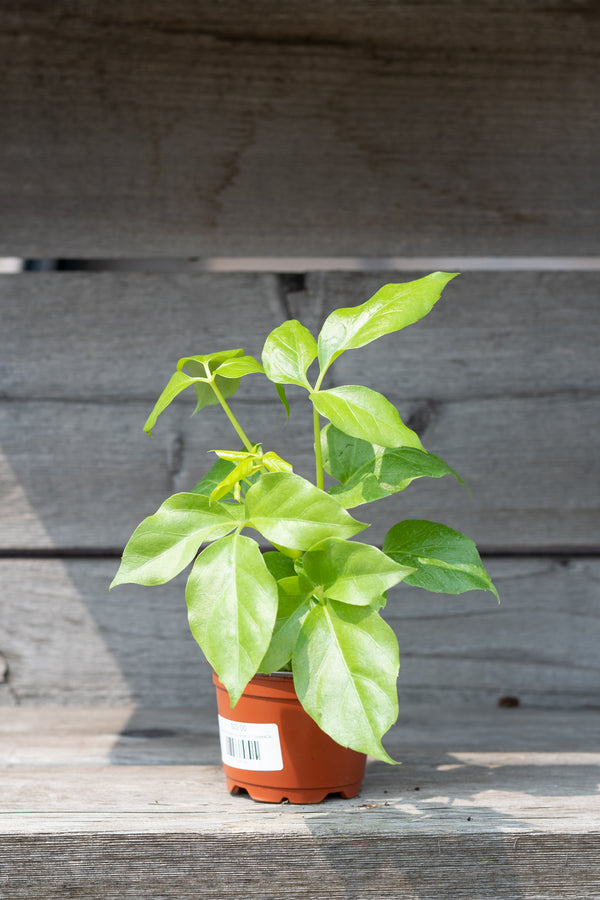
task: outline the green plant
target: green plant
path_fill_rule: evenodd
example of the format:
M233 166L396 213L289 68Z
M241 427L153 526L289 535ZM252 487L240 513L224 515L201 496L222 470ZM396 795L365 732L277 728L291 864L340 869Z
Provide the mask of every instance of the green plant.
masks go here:
M322 388L325 373L340 355L414 323L430 311L453 274L439 272L406 284L388 284L362 305L331 312L317 339L298 321L289 319L269 334L262 350L262 364L239 348L181 359L145 424L149 435L158 417L183 389L194 388L197 412L208 405L221 404L244 448L214 451L218 459L192 491L174 494L138 526L127 544L113 585L128 582L151 586L166 583L194 561L185 593L192 633L228 691L234 707L252 676L291 668L298 697L309 715L337 742L392 763L380 740L397 718L398 643L393 631L381 616L387 590L402 580L430 591L456 593L478 588L497 593L471 540L444 525L423 521L404 521L390 528L382 549L350 539L368 527L347 510L405 489L417 477L459 476L442 459L426 451L416 433L404 424L394 406L381 394L361 385ZM306 388L314 413L315 484L294 473L290 464L248 438L227 403L244 376L261 373L273 382L290 415L283 384ZM262 554L258 542L241 532L248 527L257 531L275 548ZM313 384L306 374L316 359L319 372ZM324 471L335 482L325 490ZM320 416L329 421L321 429Z

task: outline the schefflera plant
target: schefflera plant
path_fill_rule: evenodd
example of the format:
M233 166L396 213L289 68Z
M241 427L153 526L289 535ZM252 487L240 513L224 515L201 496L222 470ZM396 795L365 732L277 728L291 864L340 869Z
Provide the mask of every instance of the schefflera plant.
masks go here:
M323 389L324 376L341 355L414 323L429 313L454 274L438 272L405 284L387 284L362 305L335 310L326 318L317 340L298 320L288 320L268 335L262 353L262 364L239 348L182 358L144 426L149 435L159 416L180 393L191 386L196 395L196 411L220 403L244 448L215 450L216 462L191 491L174 494L138 526L125 548L120 568L111 586L129 582L145 585L165 584L193 562L185 593L191 632L229 694L233 708L253 675L291 669L297 695L306 712L338 743L392 763L380 740L398 717L397 680L400 658L396 635L381 616L388 590L401 581L432 591L456 594L477 588L497 593L471 540L445 525L421 520L406 520L391 527L381 549L353 538L369 526L347 511L403 490L418 477L460 476L440 457L428 452L388 399L368 387L355 384ZM274 385L289 414L284 385L304 387L314 410L315 484L293 472L292 466L274 451L250 440L227 402L245 375L265 375ZM260 533L273 549L263 553L257 541L242 532L249 528ZM311 381L307 372L318 361L316 380ZM324 471L334 483L325 490Z

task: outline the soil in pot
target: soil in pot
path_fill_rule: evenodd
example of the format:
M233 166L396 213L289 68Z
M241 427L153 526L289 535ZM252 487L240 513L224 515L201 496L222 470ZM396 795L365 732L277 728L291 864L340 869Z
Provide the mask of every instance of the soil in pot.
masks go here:
M296 695L291 673L278 673L273 675L257 675L251 680L235 708L231 709L229 695L215 674L213 678L216 687L222 757L228 790L234 794L244 790L255 800L268 802L315 803L322 801L328 794L337 794L349 799L359 793L364 774L366 755L341 746L324 733L303 709Z

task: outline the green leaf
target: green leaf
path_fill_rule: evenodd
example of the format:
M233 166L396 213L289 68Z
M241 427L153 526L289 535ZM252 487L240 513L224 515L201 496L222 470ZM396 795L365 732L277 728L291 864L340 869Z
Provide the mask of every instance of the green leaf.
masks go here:
M183 372L176 371L171 377L166 386L161 393L144 425L144 430L149 436L159 416L181 392L191 385L196 384L196 380Z
M303 562L305 574L317 585L321 585L326 596L340 602L363 606L376 604L385 592L413 572L414 568L397 564L387 555L371 545L334 538L328 538L311 547L304 555Z
M355 385L347 385L331 389L311 393L310 398L319 414L330 420L336 428L349 435L371 443L391 448L405 446L424 449L416 433L404 424L394 406L381 394L366 387Z
M262 354L262 362L268 378L275 383L296 384L311 390L306 374L308 368L317 356L317 344L311 332L297 320L288 320L270 333L265 342Z
M191 357L184 357L178 361L177 369L182 370L185 366L191 375L205 378L210 377L214 382L224 398L230 397L237 391L240 381L239 377L223 377L214 373L227 361L244 356L244 349L238 348L233 350L219 351L214 353ZM200 380L194 386L197 401L193 416L206 406L217 405L219 401L210 384Z
M275 542L271 542L276 549L283 555L287 557L294 562L299 559L302 555L302 550L297 549L293 549L280 545Z
M269 451L262 456L261 461L262 465L270 471L275 472L281 471L286 472L292 472L293 468L291 464L272 451Z
M293 559L278 551L268 551L263 553L263 558L268 569L277 581L284 578L294 576L296 573Z
M396 682L399 666L397 641L394 633L377 612L369 607L348 605L327 601L311 609L304 622L293 655L294 684L302 706L324 731L340 744L390 763L394 762L381 745L382 736L396 720L398 713Z
M201 375L207 377L206 366L209 368L209 372L213 373L221 364L227 360L245 355L242 347L230 350L220 351L202 355L184 357L179 360L177 366L177 372L187 368L191 375L196 376Z
M228 473L220 483L216 485L209 497L210 503L229 495L233 490L235 498L239 500L240 489L236 487L241 481L247 479L252 473L254 469L254 462L252 457L249 453L242 461L238 463L232 471Z
M194 384L194 390L196 397L196 406L192 414L195 415L202 409L208 406L218 405L220 401L209 383L199 381ZM214 383L224 398L226 399L233 395L237 390L241 379L224 378L217 374L214 378Z
M285 388L280 384L275 384L276 389L278 396L286 411L286 422L289 418L290 412L290 408L288 400L286 395Z
M277 613L278 597L276 582L266 567L257 543L245 536L235 533L208 546L197 558L187 583L186 598L190 628L207 659L229 692L232 708L236 704L248 682L255 674L269 645Z
M291 659L300 631L301 625L310 607L310 600L313 590L313 586L307 579L300 576L289 576L278 581L278 612L269 648L259 666L259 672L266 674L279 671L288 664Z
M231 462L237 465L240 462L249 458L257 461L261 455L260 445L253 445L253 449L249 450L244 448L239 450L213 449L210 451L220 458Z
M257 530L271 542L293 550L304 550L326 537L333 536L345 538L353 536L368 526L352 518L337 501L300 476L291 472L264 473L246 494L247 525Z
M240 378L249 374L264 374L264 369L256 359L251 356L244 355L221 363L215 371L216 375L229 379L234 378Z
M177 368L159 397L144 426L144 430L150 435L153 428L159 416L181 392L193 384L196 395L196 406L194 414L205 406L217 404L219 401L207 380L211 377L214 369L219 367L225 360L244 354L242 348L199 356L182 358L178 361ZM215 382L225 397L231 396L236 391L239 384L239 380L221 378L217 375ZM186 366L189 372L183 371Z
M321 330L318 342L318 357L322 372L345 350L361 347L380 337L401 329L417 321L428 314L439 298L444 286L459 273L435 272L423 278L406 283L385 285L371 298L359 306L335 310L327 318Z
M434 592L456 594L475 589L490 590L498 599L498 593L484 567L474 542L463 534L445 525L422 520L407 520L394 525L384 538L383 551L397 562L415 568L415 572L405 579L407 583Z
M214 489L235 467L235 463L225 459L219 458L211 467L207 473L203 477L194 487L191 492L193 493L202 494L209 496Z
M447 475L453 475L461 484L465 484L458 474L441 458L426 451L410 447L386 448L346 435L330 423L321 430L321 440L323 464L326 472L341 483L330 488L327 492L336 497L345 508L350 508L385 497L403 490L417 478L426 477L438 478Z
M137 527L125 548L120 567L110 587L123 583L133 583L145 585L157 585L166 583L178 574L191 562L204 541L217 539L234 530L238 526L244 509L236 504L222 503L210 503L208 497L194 493L178 493L167 499L154 514L147 518Z

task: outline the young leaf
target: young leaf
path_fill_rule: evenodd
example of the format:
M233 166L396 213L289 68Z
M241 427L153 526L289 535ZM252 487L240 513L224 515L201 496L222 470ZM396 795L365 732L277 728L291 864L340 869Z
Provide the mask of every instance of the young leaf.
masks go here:
M336 497L345 508L350 508L385 497L405 489L413 480L423 477L439 478L445 475L453 475L461 484L465 484L458 474L441 458L426 451L410 447L386 448L346 435L330 423L321 430L322 459L325 471L341 483L330 488L327 492Z
M219 400L210 383L199 381L194 383L194 390L196 397L196 406L192 414L195 415L202 409L208 406L219 405ZM220 392L222 396L226 399L233 395L238 389L240 382L240 378L225 378L215 374L214 379L214 383Z
M364 606L377 603L384 592L414 572L414 568L397 564L387 555L371 545L334 538L328 538L311 547L304 555L303 562L305 574L317 585L321 585L326 596L340 602Z
M439 298L444 287L457 273L435 272L423 278L407 283L385 285L371 298L361 305L336 310L326 319L318 339L318 356L322 372L345 350L362 347L377 338L403 328L417 321L430 311Z
M261 460L262 464L268 471L273 472L283 471L284 472L293 472L293 466L285 460L283 460L277 453L270 451L263 455Z
M248 454L242 461L238 463L232 471L228 473L220 483L215 486L210 495L209 500L211 504L215 501L225 497L233 491L237 500L239 497L240 490L237 486L239 482L247 478L252 474L254 467L254 462L252 456Z
M397 640L394 633L377 612L368 607L353 606L327 601L316 606L307 614L293 653L294 684L302 706L324 731L340 744L371 755L386 762L394 763L381 744L381 738L395 721L398 714L396 683L399 668Z
M206 369L207 365L211 377L224 398L230 397L237 391L240 381L240 377L223 377L215 373L226 361L245 356L242 348L236 349L180 359L177 366L178 372L185 367L193 376L207 378ZM197 381L194 386L197 401L193 416L205 407L218 404L219 400L210 384L203 381Z
M275 383L284 384L296 384L311 390L306 374L308 368L317 356L317 344L311 332L297 320L288 320L270 333L266 340L262 353L262 362L268 378Z
M293 550L304 550L326 537L335 536L346 538L358 533L368 526L352 518L336 500L298 475L286 472L265 473L247 492L245 501L247 517L246 525L256 529L270 541Z
M218 502L210 504L208 497L193 493L179 493L168 498L152 516L148 517L137 527L125 548L120 567L110 587L123 583L133 583L145 585L157 585L166 583L184 569L193 559L202 543L207 540L215 540L234 530L241 519L243 508L239 505Z
M161 393L144 425L144 430L149 436L159 416L181 392L191 385L196 384L196 380L183 372L177 371L171 377L166 386Z
M313 585L305 578L298 576L292 576L281 579L278 583L278 612L269 648L259 666L258 672L267 674L281 670L291 659L303 620L310 608L310 600L313 590Z
M194 487L191 492L204 495L209 496L214 489L235 467L235 462L220 458L219 457L203 477Z
M184 357L179 360L177 364L177 371L182 371L186 367L192 376L201 375L206 376L206 364L212 374L221 364L227 360L239 357L244 356L244 350L240 348L230 350L220 351L202 355Z
M254 675L269 645L277 613L278 597L276 582L264 563L258 544L248 537L235 533L208 546L196 560L186 586L186 598L190 628L207 659L229 692L232 708L236 704L248 682Z
M434 592L456 594L475 589L490 590L498 599L498 593L484 567L474 542L461 533L445 525L421 520L407 520L397 524L390 529L384 540L383 551L398 563L415 567L415 572L406 578L406 583Z
M385 447L398 447L405 446L424 449L416 433L404 424L394 406L381 394L366 387L355 385L347 385L331 389L311 393L310 398L319 413L332 422L334 426L346 434Z
M258 361L251 356L244 355L239 357L227 360L219 365L214 374L229 379L234 378L240 378L248 374L264 374L264 370Z
M191 385L194 386L197 401L194 413L198 412L203 407L217 404L219 401L207 380L215 369L219 367L226 359L242 355L244 352L241 348L199 356L182 358L178 361L177 368L159 397L144 426L144 430L150 435L153 428L159 416L181 392ZM236 391L240 380L224 379L217 377L215 380L224 397L230 396ZM183 370L187 366L188 372Z
M257 444L253 446L252 450L242 449L233 451L224 449L214 449L210 451L221 459L231 462L237 465L240 462L249 458L254 460L258 460L261 454L260 445Z

